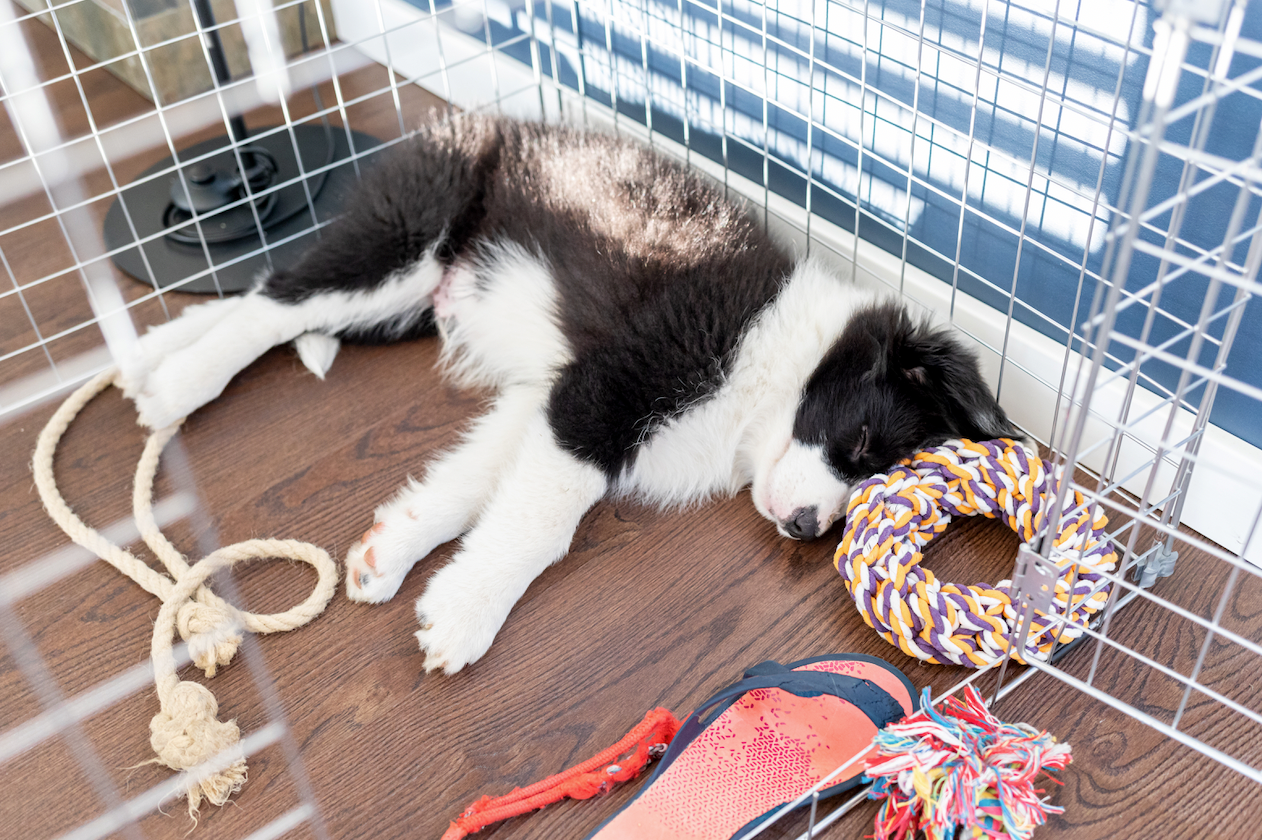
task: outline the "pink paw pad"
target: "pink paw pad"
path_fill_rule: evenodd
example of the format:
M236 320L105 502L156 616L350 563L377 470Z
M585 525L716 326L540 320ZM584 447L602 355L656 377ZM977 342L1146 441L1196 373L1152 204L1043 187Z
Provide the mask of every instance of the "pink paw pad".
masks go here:
M378 522L369 529L365 531L360 541L362 545L367 545L373 535L379 533L385 529L385 522ZM376 565L374 555L374 550L372 546L368 546L362 558L365 564L374 571L376 571Z

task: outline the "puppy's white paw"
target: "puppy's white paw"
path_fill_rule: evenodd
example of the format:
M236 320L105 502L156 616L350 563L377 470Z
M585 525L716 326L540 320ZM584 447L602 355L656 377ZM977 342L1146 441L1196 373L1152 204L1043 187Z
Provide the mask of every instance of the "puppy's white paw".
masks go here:
M378 522L363 535L360 542L351 548L346 557L346 589L349 600L365 603L382 603L389 600L396 594L413 562L399 562L399 552L393 549L387 521Z
M382 603L393 597L402 581L400 576L395 582L377 573L375 549L370 545L373 528L363 534L362 540L349 550L345 559L346 575L346 593L349 600L364 603ZM378 527L382 523L377 523L374 528Z
M118 360L118 376L116 381L118 386L123 392L125 397L134 400L137 394L143 390L147 379L152 370L152 364L141 339L131 350Z
M397 592L407 574L418 560L433 550L434 544L428 537L427 523L420 521L406 504L396 500L381 506L376 512L374 525L364 533L359 543L350 549L345 560L347 571L347 595L351 600L367 603L382 603L391 599Z
M138 415L139 424L151 430L157 430L162 429L186 417L188 413L181 413L173 409L163 400L162 395L151 395L143 393L133 397Z
M185 416L218 395L224 385L213 361L202 360L189 348L241 306L242 298L230 298L187 307L181 315L170 322L150 328L127 355L119 360L119 384L126 396L136 402L141 423L151 428L161 428Z
M425 592L416 604L416 614L422 628L415 634L425 655L424 668L428 673L440 669L449 674L453 674L482 657L489 648L516 600L512 593L504 591L498 581L484 579L480 566L462 562L458 559L434 574Z
M189 364L186 358L190 351L185 350L168 357L149 373L140 389L130 395L135 403L141 424L152 429L163 428L181 419L220 395L228 380L207 365Z
M119 368L119 384L127 398L134 399L148 388L148 379L167 356L179 350L199 337L201 333L194 329L197 324L190 324L181 317L164 324L152 328L132 346L131 351L118 360Z

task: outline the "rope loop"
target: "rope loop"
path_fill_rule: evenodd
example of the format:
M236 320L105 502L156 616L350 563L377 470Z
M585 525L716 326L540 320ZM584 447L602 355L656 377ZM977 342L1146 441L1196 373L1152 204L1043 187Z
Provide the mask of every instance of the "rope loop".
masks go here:
M1017 632L1018 611L1011 599L1011 580L965 586L938 581L932 572L921 567L922 549L948 526L953 516L979 515L1002 520L1029 544L1041 529L1049 500L1051 467L1023 445L1008 439L984 442L954 440L916 454L886 474L874 476L857 487L849 502L846 525L833 561L866 623L905 653L928 662L984 667L1009 655L1023 664L1026 656L1044 660L1055 643L1077 638L1088 621L1108 600L1108 587L1099 589L1101 574L1116 568L1116 550L1104 536L1108 520L1075 489L1071 505L1062 516L1062 528L1054 540L1051 558L1060 570L1052 613L1035 612L1025 650L1009 652L1009 641ZM1061 615L1069 618L1058 631Z
M150 434L138 464L133 493L133 514L143 539L171 575L165 576L85 524L66 503L57 488L53 466L57 446L74 417L93 398L115 382L117 372L113 369L103 372L73 393L52 417L38 438L32 465L36 485L50 518L76 543L105 560L162 601L155 625L151 654L160 709L150 723L151 744L160 762L177 771L193 770L214 759L216 770L191 774L186 790L190 815L195 816L202 798L220 806L245 783L247 772L244 754L238 754L239 730L235 721L220 722L215 696L202 685L177 679L173 645L175 631L187 641L192 662L210 677L231 660L243 638L243 632L270 633L300 628L322 612L336 591L339 570L327 552L311 544L287 540L250 540L227 546L190 565L158 528L152 509L153 486L161 453L183 420ZM317 583L304 602L280 614L258 614L237 610L203 585L213 573L243 560L283 558L304 562L316 569Z

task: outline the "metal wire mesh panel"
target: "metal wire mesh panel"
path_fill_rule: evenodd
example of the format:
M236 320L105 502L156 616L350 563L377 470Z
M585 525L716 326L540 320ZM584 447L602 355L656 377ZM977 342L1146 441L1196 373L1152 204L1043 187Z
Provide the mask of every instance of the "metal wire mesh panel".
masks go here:
M1084 490L1116 526L1112 538L1124 552L1121 568L1110 576L1110 610L1079 642L1091 653L1054 670L1060 678L1256 780L1262 780L1257 763L1240 745L1259 722L1258 700L1237 678L1257 665L1257 630L1241 623L1242 609L1259 571L1250 561L1259 509L1249 447L1220 438L1222 429L1210 424L1222 402L1255 418L1257 389L1238 372L1252 351L1237 352L1251 337L1247 312L1255 288L1259 255L1257 182L1249 175L1257 160L1257 92L1249 87L1258 65L1259 44L1241 35L1245 5L1171 5L1159 21L1123 192L1127 212L1113 219L1105 262L1111 283L1098 288L1085 331L1090 355L1075 374L1072 403L1057 443L1066 466L1095 456L1104 467L1092 479L1066 468L1060 502L1074 485ZM1230 511L1238 530L1218 536L1230 549L1181 526L1181 517L1195 504L1215 505ZM1209 594L1162 585L1162 579L1175 574L1178 553L1194 546L1215 558L1195 573L1218 584ZM1169 619L1159 632L1132 632L1116 607L1134 598L1161 609ZM1141 662L1144 685L1120 685L1107 675ZM1208 734L1207 720L1230 715L1232 737ZM1176 635L1193 639L1194 656L1169 643Z
M937 696L974 682L1002 700L1045 673L1254 781L1262 781L1256 746L1262 701L1249 675L1257 669L1262 453L1262 323L1254 300L1261 242L1262 9L1242 2L1038 2L914 0L397 0L215 4L158 0L111 5L106 27L97 1L0 3L0 266L0 423L11 424L128 354L138 330L176 315L194 290L224 295L297 253L317 237L364 166L428 118L474 109L564 121L631 135L715 178L789 245L961 332L976 348L1001 401L1056 465L1060 481L1048 532L1071 514L1074 491L1108 519L1121 564L1105 576L1109 605L1089 628L1067 627L1050 658L976 673ZM137 792L124 788L102 751L101 720L148 689L153 671L144 662L105 676L89 670L90 652L41 648L38 618L53 588L95 559L86 550L50 548L0 577L0 626L17 703L0 717L0 779L17 777L30 762L61 762L75 775L62 791L41 792L41 809L55 815L64 797L93 797L92 819L72 826L50 820L40 836L144 836L151 814L177 795L187 776ZM288 806L250 839L300 832L325 837L324 821L259 646L248 640L243 650L264 716L244 740L247 753L269 756L293 789ZM203 554L218 544L177 438L174 477L156 508L159 524L190 530ZM198 203L219 177L198 174L227 159L248 176L213 209ZM808 795L810 837L862 802L862 793L824 817ZM121 545L137 537L127 516L102 529ZM118 34L108 51L84 32L93 25ZM1047 565L1054 551L1046 538L1027 562ZM1176 557L1191 550L1211 560L1194 570ZM147 210L145 189L159 197L160 211ZM779 812L754 829L773 831Z
M259 212L269 201L264 193L236 203L257 238L237 253L213 253L215 229L195 212L144 231L136 225L143 210L127 191L149 182L165 192L172 175L215 155L250 156L250 145L270 134L283 148L307 122L329 137L328 113L338 113L346 139L360 119L343 93L346 82L368 91L357 104L376 101L376 86L353 75L368 63L355 55L338 66L320 5L292 3L272 11L253 6L214 21L203 9L174 8L178 21L138 20L133 3L106 12L105 22L122 32L105 57L88 56L101 10L86 1L27 9L8 2L0 5L0 185L0 258L7 288L0 292L0 421L16 425L27 412L109 367L136 339L136 324L160 323L177 312L167 306L170 292L203 280L217 286L221 274L251 260L266 262L287 241L296 243L326 222L311 199L325 179L319 162L304 171L304 154L294 151L298 173L270 184L263 193L297 188L295 230L277 237ZM87 549L49 545L44 556L26 557L0 575L0 633L4 641L5 708L0 735L0 769L17 822L7 828L34 836L141 837L153 829L144 823L215 767L202 765L153 785L132 786L128 771L117 768L119 730L108 722L120 709L150 701L155 669L135 647L135 664L112 673L101 665L130 659L105 655L110 636L49 647L42 631L48 614L57 612L65 582L97 559ZM252 835L260 838L287 835L328 836L270 673L253 639L247 639L241 653L263 711L240 743L244 755L276 759L291 787L286 804ZM152 509L158 527L198 531L194 543L204 555L218 546L215 531L177 440L165 460L173 485ZM224 86L214 74L213 32L229 32L249 42L249 61L259 73L242 84ZM148 258L170 233L190 230L194 270L161 273ZM276 18L285 15L311 17L300 24L303 52L316 37L324 49L288 63L282 54ZM123 546L138 540L137 525L130 516L97 524L107 540ZM153 62L173 53L175 64L192 59L193 91L180 87ZM41 766L65 779L56 789L27 790L21 781ZM335 105L325 108L318 94L287 100L294 79L304 86L322 82ZM108 214L117 212L129 238L111 244L102 232ZM281 124L246 136L233 130L244 115ZM146 286L126 281L114 265L126 251L138 254L131 273ZM232 601L239 596L231 574L216 585ZM183 643L174 650L177 668L192 661ZM141 172L162 148L174 158ZM341 156L352 166L369 148Z

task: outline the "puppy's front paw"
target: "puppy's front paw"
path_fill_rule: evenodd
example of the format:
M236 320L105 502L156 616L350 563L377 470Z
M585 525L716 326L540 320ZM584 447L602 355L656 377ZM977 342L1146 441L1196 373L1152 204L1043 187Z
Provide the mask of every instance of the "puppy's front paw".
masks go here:
M389 600L396 594L412 564L403 565L398 563L388 545L388 523L379 521L363 535L360 542L350 549L345 560L346 570L346 592L350 600L366 603L382 603Z
M496 581L483 581L480 569L463 564L457 560L435 574L421 598L416 602L416 614L422 628L415 634L425 655L424 668L428 673L441 668L446 674L453 674L482 657L489 648L515 602L513 595L496 586Z
M347 570L347 595L351 600L367 603L382 603L391 599L397 592L407 574L416 562L433 548L432 542L426 538L427 530L424 523L403 504L390 503L378 509L375 524L364 533L359 543L348 552L345 562Z

